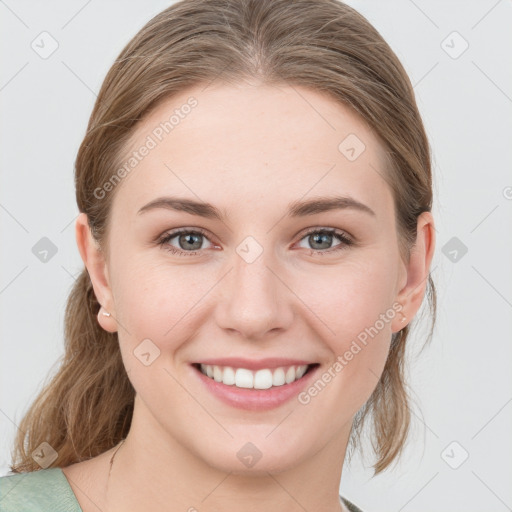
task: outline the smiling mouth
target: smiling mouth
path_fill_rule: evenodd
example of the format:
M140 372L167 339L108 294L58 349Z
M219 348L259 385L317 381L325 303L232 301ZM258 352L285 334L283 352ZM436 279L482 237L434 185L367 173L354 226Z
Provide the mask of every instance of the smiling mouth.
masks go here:
M207 377L217 382L238 388L247 389L263 390L285 386L301 379L313 369L319 366L318 363L303 365L290 365L273 368L265 368L254 371L244 368L237 368L229 366L224 366L210 365L195 363L193 367Z

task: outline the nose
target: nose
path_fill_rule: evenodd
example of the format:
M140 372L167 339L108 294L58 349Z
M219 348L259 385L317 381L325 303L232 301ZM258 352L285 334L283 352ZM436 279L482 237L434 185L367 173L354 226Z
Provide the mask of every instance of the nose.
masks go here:
M217 325L222 329L226 330L250 341L260 341L278 334L290 328L293 321L293 295L279 271L279 267L274 260L266 256L266 250L255 261L249 262L235 252L233 256L233 268L220 284L221 288L221 297L216 308L215 314Z

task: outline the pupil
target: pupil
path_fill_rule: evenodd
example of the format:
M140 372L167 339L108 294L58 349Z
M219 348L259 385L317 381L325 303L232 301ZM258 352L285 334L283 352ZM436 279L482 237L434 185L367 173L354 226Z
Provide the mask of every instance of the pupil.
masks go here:
M324 238L324 244L328 244L326 246L322 247L317 247L317 249L320 248L324 248L322 249L329 248L330 237L331 239L332 235L327 233L324 233L320 234L316 234L312 235L313 242L312 244L314 247L314 244L318 242L318 243L322 244L321 238L327 237L327 241L326 242Z
M200 238L201 235L193 234L185 234L187 235L182 235L180 238L180 242L184 240L186 244L194 244L193 240L195 238L196 240ZM201 245L201 241L197 242L195 247L188 247L188 249L194 249L192 250L200 249Z

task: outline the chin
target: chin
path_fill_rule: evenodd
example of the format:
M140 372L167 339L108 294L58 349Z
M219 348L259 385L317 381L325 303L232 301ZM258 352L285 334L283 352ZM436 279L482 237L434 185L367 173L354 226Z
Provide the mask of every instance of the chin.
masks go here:
M263 436L244 436L246 440L231 439L227 445L217 444L217 450L211 452L211 446L207 452L197 453L208 465L223 472L249 476L268 476L268 473L278 473L292 469L308 456L303 450L304 446L311 446L311 442L299 442L294 438L295 443L284 446L278 439L274 440L265 439L269 432L268 428ZM293 446L298 442L299 446Z

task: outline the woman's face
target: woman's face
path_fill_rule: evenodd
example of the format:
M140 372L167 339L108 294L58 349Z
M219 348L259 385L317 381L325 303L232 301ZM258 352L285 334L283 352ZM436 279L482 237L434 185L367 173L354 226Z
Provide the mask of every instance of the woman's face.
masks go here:
M410 267L400 259L392 194L386 181L382 146L365 124L349 109L320 94L301 87L271 87L242 84L195 87L161 104L137 129L125 157L127 164L119 184L114 178L97 192L98 196L115 193L110 220L107 263L103 281L95 270L92 275L97 298L113 316L99 318L104 328L118 331L123 361L137 395L134 417L152 442L177 443L195 457L225 471L264 471L291 468L324 448L338 452L345 445L353 417L373 391L383 370L392 334L404 326L420 305L421 298L410 301ZM296 383L288 382L301 376L288 368L314 364ZM211 364L214 378L203 375L197 366Z

